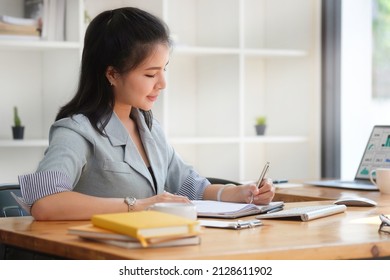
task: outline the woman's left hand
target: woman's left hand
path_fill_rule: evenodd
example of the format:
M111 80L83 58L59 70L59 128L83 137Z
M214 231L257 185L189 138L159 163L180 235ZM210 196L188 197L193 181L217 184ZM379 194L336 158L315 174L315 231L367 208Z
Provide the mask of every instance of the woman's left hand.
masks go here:
M275 187L274 187L271 179L267 178L264 178L259 188L257 188L255 184L250 184L242 185L241 188L241 194L242 192L244 202L249 203L258 204L256 205L265 204L269 204L272 200L275 194Z

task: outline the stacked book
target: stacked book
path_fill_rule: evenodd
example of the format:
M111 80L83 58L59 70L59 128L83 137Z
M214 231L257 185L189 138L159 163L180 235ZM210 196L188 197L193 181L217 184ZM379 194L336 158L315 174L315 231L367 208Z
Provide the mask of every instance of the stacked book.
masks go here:
M42 26L43 24L42 33L42 39L50 41L63 41L66 39L65 32L66 34L65 28L66 0L43 0L43 5Z
M34 19L14 17L6 15L0 15L0 35L2 38L17 39L21 38L22 39L40 39L40 26L39 21Z
M137 211L139 212L121 213L94 215L89 224L71 227L67 230L69 234L78 236L82 238L120 247L129 248L158 247L193 245L200 244L200 225L198 221L188 219L175 215L154 211Z
M7 15L0 15L0 39L12 39L10 40L23 39L29 40L40 39L50 41L62 41L66 40L65 19L67 2L64 0L24 0L24 17L18 17Z

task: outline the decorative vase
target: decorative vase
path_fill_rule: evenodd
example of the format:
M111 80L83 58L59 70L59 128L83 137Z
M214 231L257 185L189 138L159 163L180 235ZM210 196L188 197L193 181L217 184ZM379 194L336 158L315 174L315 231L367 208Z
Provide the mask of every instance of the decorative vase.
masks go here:
M12 127L13 139L18 140L25 138L24 137L24 126L14 126Z
M255 125L256 133L258 135L264 135L265 133L266 125Z

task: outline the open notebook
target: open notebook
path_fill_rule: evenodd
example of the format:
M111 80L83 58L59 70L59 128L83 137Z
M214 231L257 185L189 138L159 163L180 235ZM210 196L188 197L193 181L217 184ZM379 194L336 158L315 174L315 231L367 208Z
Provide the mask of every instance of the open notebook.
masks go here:
M304 221L308 221L328 216L335 214L344 212L348 208L344 205L327 204L323 205L316 205L299 207L288 209L273 213L263 214L256 216L257 219L292 219Z
M272 202L267 205L259 205L243 203L234 203L217 201L203 200L196 200L191 202L196 205L197 213L198 217L203 217L226 218L237 218L245 216L254 215L268 212L273 211L282 210L284 203L283 201Z

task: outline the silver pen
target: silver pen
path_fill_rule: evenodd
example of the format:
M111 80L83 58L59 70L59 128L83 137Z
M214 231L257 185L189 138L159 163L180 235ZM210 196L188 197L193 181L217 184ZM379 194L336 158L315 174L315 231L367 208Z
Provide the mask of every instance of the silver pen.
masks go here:
M257 183L256 187L259 188L260 188L261 183L262 181L265 177L267 173L269 168L270 162L266 162L266 163L262 171Z

